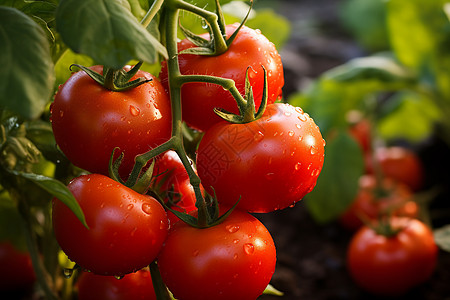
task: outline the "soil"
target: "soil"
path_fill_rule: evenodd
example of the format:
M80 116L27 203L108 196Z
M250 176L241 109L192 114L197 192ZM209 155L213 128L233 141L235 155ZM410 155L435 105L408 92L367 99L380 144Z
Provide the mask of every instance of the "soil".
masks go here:
M294 207L268 214L256 215L266 226L272 234L276 245L278 258L275 272L271 284L285 295L280 297L266 295L260 296L260 300L283 299L321 300L326 299L385 299L366 293L354 284L347 271L345 262L347 247L352 235L336 223L320 225L311 219L304 204L306 197ZM339 20L338 11L341 0L283 0L272 4L279 14L286 16L293 24L292 36L281 52L285 68L285 78L284 97L301 90L326 70L343 63L354 57L366 55L362 49L343 29ZM436 196L430 207L433 228L450 223L450 215L441 214L450 210L448 186L450 179L448 172L450 165L449 157L450 149L434 136L415 147L426 166L427 187L439 185L445 188ZM407 295L393 299L410 299L441 300L450 299L450 253L440 250L436 271L428 282L411 290Z

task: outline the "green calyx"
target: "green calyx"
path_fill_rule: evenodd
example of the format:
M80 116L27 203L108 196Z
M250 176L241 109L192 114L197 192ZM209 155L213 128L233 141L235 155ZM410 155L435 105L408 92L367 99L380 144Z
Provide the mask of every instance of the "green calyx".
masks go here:
M263 93L260 106L256 112L255 102L253 95L253 91L248 78L248 73L250 68L247 68L246 74L245 87L245 95L243 101L240 99L236 99L238 106L239 110L239 114L235 114L219 108L214 109L215 113L223 119L231 123L237 124L241 124L248 123L254 121L258 119L264 114L267 104L268 92L268 87L266 69L262 66L264 73L264 80Z
M231 36L227 39L225 21L219 0L215 0L216 8L215 14L218 30L213 30L217 27L213 27L205 21L209 33L210 39L206 39L192 32L185 28L180 24L179 27L187 39L193 43L197 47L186 49L180 52L180 54L188 54L212 56L219 55L226 52L236 37L238 33L247 20L250 14L253 5L253 1L251 1L250 7L245 17Z
M153 79L147 79L143 77L140 77L132 81L130 81L133 76L137 73L143 62L141 61L128 71L124 69L120 69L118 70L105 67L103 69L103 75L100 74L84 66L76 64L71 65L70 69L75 66L81 69L95 81L107 89L116 92L120 92L132 89L138 86L147 82L151 81Z

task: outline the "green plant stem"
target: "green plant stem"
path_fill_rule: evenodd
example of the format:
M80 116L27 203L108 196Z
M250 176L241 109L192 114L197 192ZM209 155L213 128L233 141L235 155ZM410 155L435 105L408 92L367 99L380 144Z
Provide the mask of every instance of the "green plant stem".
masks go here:
M171 298L165 285L161 277L161 275L158 267L156 261L153 261L149 266L151 276L156 296L157 299L171 299Z
M226 90L228 90L236 101L236 102L239 107L239 111L245 111L246 105L246 101L242 96L236 87L234 80L226 78L210 76L200 75L183 75L176 79L179 81L179 85L190 82L202 82L216 84L222 86Z
M228 48L227 43L225 39L225 33L222 33L219 23L219 17L214 13L204 9L198 7L182 0L170 0L172 7L188 11L195 14L200 16L207 21L210 26L212 33L214 37L214 46L215 54L218 55L225 52Z
M151 22L155 16L161 8L163 3L164 3L164 0L158 0L154 1L148 12L145 15L141 21L141 23L144 27L148 27Z
M40 257L35 235L31 221L32 217L28 206L23 199L19 199L19 211L24 221L25 225L25 236L27 245L30 255L32 263L33 268L36 274L36 277L45 295L45 299L52 300L57 300L58 298L53 290L51 286L52 284L50 275L48 274Z
M172 137L175 141L174 148L181 160L189 176L191 185L194 187L196 198L196 206L198 209L198 225L201 227L206 226L207 222L207 213L206 204L200 189L200 179L195 172L188 159L183 144L182 120L181 99L181 87L183 83L182 76L180 71L178 59L177 36L177 22L179 13L179 9L170 5L167 11L165 27L167 45L166 46L169 58L168 63L169 84L172 108ZM177 0L167 1L171 2L180 3Z

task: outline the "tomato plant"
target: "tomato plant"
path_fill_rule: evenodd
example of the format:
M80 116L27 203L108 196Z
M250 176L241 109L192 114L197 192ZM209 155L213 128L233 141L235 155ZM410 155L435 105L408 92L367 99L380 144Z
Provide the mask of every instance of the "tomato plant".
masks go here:
M151 276L149 270L144 269L128 274L119 280L113 276L108 276L98 275L88 272L83 272L80 276L77 282L79 300L120 300L137 299L156 300L156 296L153 288Z
M352 239L349 246L347 260L350 273L355 282L364 289L372 293L390 296L398 296L405 293L412 288L427 281L435 269L438 250L434 240L432 231L424 224L417 219L401 218L394 218L388 222L391 229L390 235L386 236L367 226L361 228Z
M72 181L68 187L75 197L84 213L89 230L79 222L73 212L62 202L55 198L53 202L53 227L56 239L63 250L69 258L85 269L101 275L123 275L140 269L146 266L155 259L167 235L168 225L167 216L162 206L153 198L136 192L105 176L97 174L79 176Z
M197 164L199 176L206 191L216 195L219 202L231 206L239 200L238 208L252 212L267 212L287 207L302 199L309 192L314 188L323 164L325 143L317 126L311 118L299 108L286 104L273 104L268 106L264 115L255 121L243 124L231 124L223 121L206 131L199 145L197 156Z
M359 189L355 199L351 205L339 218L340 224L346 228L352 230L357 230L366 222L376 221L378 218L393 215L414 218L418 217L419 208L418 204L414 201L412 191L406 186L392 181L388 179L384 180L380 185L377 185L376 178L371 175L363 175L359 181Z
M169 139L171 130L171 114L169 98L159 80L149 73L139 70L131 79L142 77L150 81L126 91L112 91L100 85L83 71L75 72L58 90L51 108L51 118L53 131L56 142L62 151L73 164L90 172L108 175L108 165L113 149L118 146L125 155L121 167L121 173L124 177L130 172L136 155L146 152ZM92 70L102 73L102 66L93 66Z
M15 246L8 241L2 241L0 244L0 290L1 292L20 289L25 290L31 289L36 280L36 275L34 271L29 253L18 250Z
M161 275L165 282L176 298L188 300L193 299L199 300L206 299L256 299L263 292L270 280L275 268L276 252L272 237L263 224L254 217L247 213L236 210L221 223L215 226L203 229L194 228L182 222L178 222L171 228L167 239L158 258L158 264L161 271Z
M249 80L253 90L256 105L259 106L263 93L264 74L261 65L267 70L268 84L268 103L272 103L281 98L284 81L283 68L280 55L274 45L259 31L243 26L239 31L231 45L225 53L215 56L211 56L188 54L183 54L183 51L196 46L188 39L184 39L178 44L179 54L179 64L181 73L187 75L212 75L233 80L239 92L243 95L245 91L245 79L246 69L250 67ZM182 113L184 121L190 126L203 132L222 119L214 113L214 108L220 108L234 113L238 113L236 102L231 94L218 85L198 82L185 83L181 89L182 95L183 109ZM167 65L163 63L160 77L163 84L167 86ZM235 32L239 24L226 25L226 33L228 37Z

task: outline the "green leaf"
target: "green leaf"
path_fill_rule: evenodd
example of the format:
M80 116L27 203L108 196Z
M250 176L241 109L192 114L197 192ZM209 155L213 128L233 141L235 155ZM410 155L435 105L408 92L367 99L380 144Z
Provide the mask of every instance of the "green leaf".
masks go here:
M29 180L35 183L42 188L67 205L85 227L88 228L83 212L81 208L71 192L63 183L55 179L41 175L30 173L24 173L22 172L10 171L17 176L20 176Z
M74 72L70 70L70 65L75 64L86 66L91 66L95 63L91 58L85 55L74 53L71 49L66 49L63 53L59 58L55 64L55 73L56 77L55 84L57 86L64 83L71 75Z
M415 83L415 75L410 71L390 57L386 56L368 56L370 57L356 58L340 66L334 68L324 74L324 77L331 80L348 84L355 83L362 83L366 85L368 90L374 91L379 90L390 90L403 88Z
M438 229L434 230L434 238L436 243L439 247L440 248L445 251L450 252L450 224L445 226Z
M361 150L357 143L344 131L339 133L328 140L325 149L325 156L324 165L314 190L305 197L306 206L311 215L317 222L322 223L330 222L338 217L353 201L358 189L358 179L363 174L364 164Z
M362 46L371 51L378 51L387 50L389 47L389 42L386 21L386 0L347 0L342 3L339 12L340 20L345 28L349 31Z
M443 118L442 112L432 100L421 95L410 92L398 93L394 98L388 100L398 102L395 106L395 110L385 113L385 116L378 121L377 130L381 137L386 140L394 139L398 138L407 139L413 142L417 142L429 136L434 129L436 122Z
M2 191L0 194L0 241L9 241L18 249L22 251L27 251L27 247L26 242L24 235L25 229L24 223L14 203L9 196L8 192Z
M0 64L2 67L0 74L0 106L16 113L27 119L34 119L41 115L44 110L46 104L50 99L53 90L54 74L49 45L45 34L39 25L23 13L15 9L7 7L0 7Z
M448 5L446 0L436 0L432 1L424 0L393 0L387 2L388 12L388 26L392 48L400 62L416 71L423 82L440 92L439 98L444 96L446 101L450 101L450 53L448 50L450 46L450 25L448 11Z
M62 0L59 5L56 12L56 27L64 42L76 53L81 53L90 56L96 63L117 69L121 68L132 59L141 60L150 63L156 62L157 58L156 53L160 53L167 58L167 52L164 46L140 24L134 16L130 13L129 7L125 7L122 1L116 0L85 0L81 3L77 0Z

